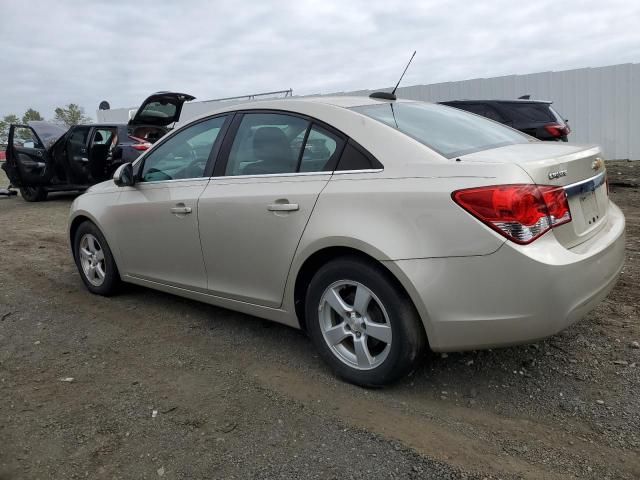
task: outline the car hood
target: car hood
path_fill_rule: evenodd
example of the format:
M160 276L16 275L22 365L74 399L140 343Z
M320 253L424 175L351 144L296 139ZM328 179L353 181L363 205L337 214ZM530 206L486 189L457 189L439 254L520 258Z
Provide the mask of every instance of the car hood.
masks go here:
M29 127L31 127L42 142L47 150L51 148L56 142L60 138L65 135L68 130L69 129L53 123L44 121L32 121L27 123Z
M161 126L165 127L179 120L182 108L184 102L193 100L196 98L185 93L167 92L156 92L143 101L138 110L128 123L131 126L148 125Z

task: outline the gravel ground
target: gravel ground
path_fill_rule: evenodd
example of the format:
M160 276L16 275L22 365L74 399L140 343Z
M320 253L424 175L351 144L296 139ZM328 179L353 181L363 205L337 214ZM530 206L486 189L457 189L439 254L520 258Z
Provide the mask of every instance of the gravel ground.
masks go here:
M627 263L617 287L593 313L562 333L538 344L490 351L427 356L418 371L398 384L382 390L365 390L337 381L313 352L310 341L298 331L248 316L133 286L111 299L93 296L84 289L71 258L65 236L66 218L72 196L56 196L42 204L28 204L20 198L0 199L0 473L0 480L30 478L180 478L425 478L429 479L488 478L551 478L640 479L640 351L640 331L640 162L609 162L612 196L627 216Z

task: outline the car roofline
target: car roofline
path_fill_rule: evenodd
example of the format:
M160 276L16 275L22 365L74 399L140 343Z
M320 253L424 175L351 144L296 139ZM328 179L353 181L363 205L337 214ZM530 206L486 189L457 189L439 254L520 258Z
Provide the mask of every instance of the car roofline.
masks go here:
M459 100L449 100L438 102L439 103L470 103L487 102L498 103L520 103L543 104L551 104L554 102L550 100L526 99L469 99L463 99Z

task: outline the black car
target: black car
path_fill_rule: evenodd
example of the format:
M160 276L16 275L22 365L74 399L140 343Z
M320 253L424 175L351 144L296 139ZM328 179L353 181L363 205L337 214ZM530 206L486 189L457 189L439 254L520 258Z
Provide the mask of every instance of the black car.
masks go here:
M448 101L439 103L467 111L507 125L541 140L554 141L567 141L570 130L568 123L551 105L552 101L521 99L517 100L462 100Z
M79 125L66 129L50 122L34 121L24 125L11 125L5 161L2 165L12 185L19 188L25 201L43 201L51 191L81 191L112 176L118 166L134 160L169 130L170 125L178 121L184 102L196 98L186 94L170 92L157 92L146 99L128 124L101 124Z

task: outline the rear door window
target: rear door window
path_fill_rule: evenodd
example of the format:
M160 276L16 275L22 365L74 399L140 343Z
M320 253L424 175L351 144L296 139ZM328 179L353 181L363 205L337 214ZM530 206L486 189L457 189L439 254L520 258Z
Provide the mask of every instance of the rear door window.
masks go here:
M313 125L308 134L300 162L298 172L318 172L332 170L336 157L340 154L344 144L342 139L321 127Z
M304 136L309 126L309 121L293 115L270 113L248 113L243 116L234 139L228 158L225 171L225 176L255 175L295 173L302 153Z

